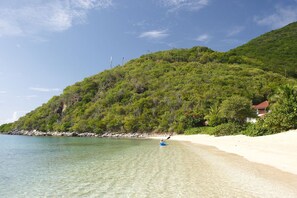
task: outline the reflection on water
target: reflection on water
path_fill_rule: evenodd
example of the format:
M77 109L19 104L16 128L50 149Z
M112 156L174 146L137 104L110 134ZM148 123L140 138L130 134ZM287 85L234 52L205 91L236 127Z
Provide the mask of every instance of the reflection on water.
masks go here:
M211 163L211 156L203 150L198 154L193 152L186 146L172 141L168 147L159 147L159 142L154 140L108 139L86 138L31 137L15 136L2 136L0 138L0 191L1 197L138 197L253 197L273 197L274 193L266 193L262 190L253 192L253 186L246 188L243 184L238 185L238 181L230 179L224 172L224 165L218 166L223 169L220 170ZM267 185L267 189L272 187Z

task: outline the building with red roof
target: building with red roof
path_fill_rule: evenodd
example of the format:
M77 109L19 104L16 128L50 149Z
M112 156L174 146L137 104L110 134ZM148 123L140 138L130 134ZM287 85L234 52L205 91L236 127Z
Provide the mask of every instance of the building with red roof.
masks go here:
M259 104L255 105L253 105L253 110L254 108L257 112L257 115L260 117L264 116L268 111L267 108L269 107L269 103L267 100Z

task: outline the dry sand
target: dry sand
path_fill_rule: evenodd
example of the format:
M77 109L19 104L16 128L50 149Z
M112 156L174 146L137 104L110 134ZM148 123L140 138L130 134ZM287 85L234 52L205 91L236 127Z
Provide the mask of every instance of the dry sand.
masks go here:
M205 145L209 146L213 146L222 151L239 155L245 158L250 161L259 163L271 166L286 172L291 173L297 175L297 130L293 130L273 135L257 137L250 137L242 135L230 136L217 137L206 135L180 135L172 136L169 140L185 141L189 141L195 144ZM160 139L162 137L155 137L156 139Z

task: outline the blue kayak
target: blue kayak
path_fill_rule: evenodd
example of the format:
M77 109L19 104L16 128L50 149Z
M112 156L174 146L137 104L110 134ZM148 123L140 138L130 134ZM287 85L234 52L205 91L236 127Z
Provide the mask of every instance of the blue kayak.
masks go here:
M168 145L164 142L160 142L160 146L166 146Z

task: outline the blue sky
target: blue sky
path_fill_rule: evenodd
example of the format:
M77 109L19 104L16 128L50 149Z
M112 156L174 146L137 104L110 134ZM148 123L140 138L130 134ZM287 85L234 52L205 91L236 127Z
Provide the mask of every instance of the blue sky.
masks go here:
M90 76L110 68L111 58L113 67L145 53L176 48L188 48L199 45L206 46L218 51L227 51L244 43L268 31L282 27L297 20L297 0L49 0L0 0L0 124L13 121L47 102L52 96L61 94L65 87Z

